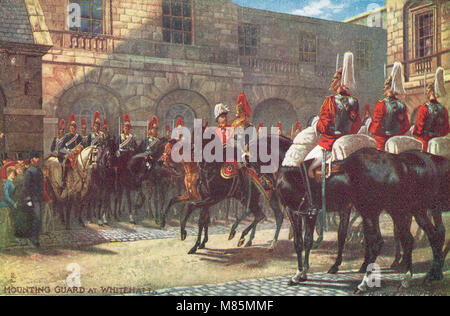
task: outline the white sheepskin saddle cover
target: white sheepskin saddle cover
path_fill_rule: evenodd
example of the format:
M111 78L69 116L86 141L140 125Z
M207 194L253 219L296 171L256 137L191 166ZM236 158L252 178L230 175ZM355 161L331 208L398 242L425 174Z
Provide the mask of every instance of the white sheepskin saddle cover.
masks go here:
M417 150L421 151L423 146L421 142L415 138L411 136L406 136L402 135L404 136L395 136L391 138L386 142L385 149L388 152L394 154L399 154L404 152L413 150Z
M355 152L363 148L376 148L377 146L376 140L367 135L363 134L357 134L355 135L347 135L340 138L334 143L332 150L332 161L340 161L345 159Z
M443 137L437 137L430 140L428 146L428 152L432 154L444 157L448 159L450 159L450 136L447 136Z
M315 128L316 124L305 129L298 134L294 140L293 144L289 149L283 161L282 166L285 167L299 167L311 150L315 148L319 141L320 137Z

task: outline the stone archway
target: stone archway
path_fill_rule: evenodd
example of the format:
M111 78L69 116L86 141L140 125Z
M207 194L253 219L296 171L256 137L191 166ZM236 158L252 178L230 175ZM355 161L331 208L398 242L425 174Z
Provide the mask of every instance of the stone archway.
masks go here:
M283 126L283 134L287 134L290 129L294 126L298 119L297 114L292 104L285 100L276 98L272 98L266 100L262 102L255 108L253 116L253 123L256 127L260 122L266 127L276 127L278 122L281 122Z
M88 124L88 128L90 128L95 111L99 111L101 114L101 119L107 119L109 124L111 135L118 135L120 131L119 125L122 114L120 97L110 89L101 85L90 83L83 83L85 84L78 85L66 91L60 98L56 115L59 119L64 118L66 121L72 113L75 114L79 126L82 118L86 118Z
M160 122L164 122L167 125L173 127L174 123L178 117L182 117L186 127L191 128L193 127L193 120L196 118L206 118L211 122L213 119L213 114L209 104L205 97L195 91L183 89L178 89L164 95L157 103L156 108L156 114L160 120Z

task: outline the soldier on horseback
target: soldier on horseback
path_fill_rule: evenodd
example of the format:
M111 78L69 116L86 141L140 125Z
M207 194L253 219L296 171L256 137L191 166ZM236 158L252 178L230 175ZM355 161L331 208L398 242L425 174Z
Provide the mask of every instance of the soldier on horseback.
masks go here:
M403 135L409 130L410 126L406 105L398 99L398 95L406 93L403 87L402 67L401 63L396 62L394 66L391 74L385 82L384 91L385 99L379 100L375 107L371 124L369 127L369 131L374 137L377 143L377 149L384 151L386 143L391 137Z
M65 183L67 172L67 168L69 164L70 167L70 162L72 162L81 151L83 149L82 142L83 141L82 136L77 133L77 125L75 115L71 114L69 121L68 128L69 128L69 132L63 139L58 149L58 155L61 161L63 158L63 164L62 162L63 170L63 187L65 187Z
M158 143L160 139L158 135L159 135L159 122L157 117L153 115L152 120L148 125L147 136L147 137L145 141L145 152L147 153L151 153L154 146Z
M123 131L120 136L119 155L119 157L122 153L127 152L133 152L135 151L137 147L137 143L135 138L133 134L131 134L132 126L130 118L128 114L125 114L123 126Z
M437 70L436 75L435 82L428 85L426 92L426 97L429 101L425 104L420 106L418 109L417 119L413 134L416 138L422 142L424 152L428 152L428 143L433 138L446 136L450 131L448 113L447 109L441 104L439 102L437 98L445 96L446 94L444 83L444 69L440 66Z
M104 142L105 135L100 131L101 123L100 113L97 110L94 115L93 125L92 127L92 131L87 137L85 141L85 147L89 147L92 146L96 147L98 146L102 146Z
M317 126L317 132L321 134L321 138L317 146L306 156L305 161L314 159L307 173L302 171L306 184L309 184L309 178L314 178L314 170L322 165L324 170L325 163L331 156L331 152L334 142L343 136L350 134L355 134L359 131L361 124L359 105L358 100L348 92L356 87L356 83L354 78L353 59L353 54L349 52L344 55L344 62L343 67L338 69L333 78L330 89L337 94L326 98L320 110L320 117ZM313 214L317 213L319 209L318 203L309 195L310 212Z
M58 129L58 136L56 136L53 140L51 147L51 153L57 155L58 150L61 143L65 136L65 121L63 118L60 122Z

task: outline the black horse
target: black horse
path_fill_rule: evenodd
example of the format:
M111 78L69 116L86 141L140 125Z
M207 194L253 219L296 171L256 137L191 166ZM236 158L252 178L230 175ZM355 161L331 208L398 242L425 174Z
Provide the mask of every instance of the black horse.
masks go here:
M389 213L393 219L396 233L399 237L404 251L404 259L407 273L412 276L412 263L413 237L410 231L411 216L414 216L418 224L427 233L433 253L433 265L427 276L426 280L439 280L443 278L442 270L444 261L443 248L445 240L445 230L442 220L442 212L448 210L449 199L448 177L450 172L448 159L420 152L411 152L395 155L373 149L366 148L356 152L343 161L337 163L341 172L330 177L327 181L326 189L327 207L334 209L346 207L353 205L362 216L365 236L366 253L363 267L367 267L375 261L380 252L384 242L379 228L379 216L383 210ZM310 264L305 261L305 270L302 263L302 253L303 249L301 217L291 212L295 233L295 245L298 258L298 273L290 282L295 284L306 280L306 272ZM295 185L299 192L304 191L304 185L301 177L296 184L290 179L292 170L282 170L283 175L279 179L278 186L281 191L285 187ZM312 231L315 224L315 217L311 217L307 224L306 240L310 241L304 244L307 256L312 246ZM321 185L312 181L312 193L316 200L321 200ZM434 226L427 215L427 208L433 212ZM358 289L365 290L364 281ZM305 162L305 168L309 167L310 161ZM304 203L304 209L308 203Z

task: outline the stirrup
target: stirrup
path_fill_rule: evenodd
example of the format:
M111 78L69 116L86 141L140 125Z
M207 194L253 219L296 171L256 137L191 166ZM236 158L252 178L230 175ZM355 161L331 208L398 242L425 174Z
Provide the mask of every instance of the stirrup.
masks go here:
M315 217L319 215L320 211L320 209L310 206L307 210L303 211L298 211L299 215L304 216L311 217Z

